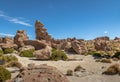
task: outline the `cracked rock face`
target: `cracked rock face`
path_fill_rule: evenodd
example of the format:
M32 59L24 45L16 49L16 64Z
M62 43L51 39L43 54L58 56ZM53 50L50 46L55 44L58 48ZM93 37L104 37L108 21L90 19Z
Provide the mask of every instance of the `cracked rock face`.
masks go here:
M9 82L69 82L65 75L63 74L58 70L54 67L50 66L48 66L45 64L44 64L37 66L33 65L35 64L31 64L29 65L27 66L29 67L21 69L21 71L19 75L11 81Z

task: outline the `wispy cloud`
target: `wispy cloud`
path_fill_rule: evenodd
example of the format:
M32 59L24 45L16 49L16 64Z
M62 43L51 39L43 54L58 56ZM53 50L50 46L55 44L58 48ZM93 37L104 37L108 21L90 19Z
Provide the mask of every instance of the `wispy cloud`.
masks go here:
M27 20L23 19L25 20L23 20L19 18L12 17L5 14L5 12L1 11L0 12L0 17L1 17L10 22L22 25L31 27L32 25L30 23L24 22L29 20Z
M12 34L0 33L0 36L5 36L14 37L14 35Z

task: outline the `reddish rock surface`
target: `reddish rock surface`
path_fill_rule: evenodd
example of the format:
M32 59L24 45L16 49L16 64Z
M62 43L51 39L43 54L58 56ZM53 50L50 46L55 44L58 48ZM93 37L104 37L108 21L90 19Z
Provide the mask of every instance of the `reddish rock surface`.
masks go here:
M65 75L63 74L58 70L54 67L45 65L46 64L35 66L34 64L30 64L32 65L29 65L29 67L21 69L21 71L19 75L11 81L7 81L10 82L69 82Z

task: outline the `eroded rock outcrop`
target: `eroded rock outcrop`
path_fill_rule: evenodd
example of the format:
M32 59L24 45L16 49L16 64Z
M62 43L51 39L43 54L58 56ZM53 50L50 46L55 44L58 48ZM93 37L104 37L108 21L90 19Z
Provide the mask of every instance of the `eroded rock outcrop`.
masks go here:
M87 54L87 49L85 41L80 40L82 41L75 40L74 41L73 40L71 44L72 46L72 47L76 52L77 53L81 55L83 55Z
M47 33L47 29L45 29L43 24L39 21L38 20L35 22L35 26L36 38L38 40L45 40L47 42L51 42L51 36Z
M46 48L46 46L50 45L43 40L39 41L41 40L27 40L23 42L25 43L23 44L27 45L31 45L35 47L35 50L38 50Z
M98 37L100 38L96 38L94 43L95 47L96 50L107 51L111 51L112 49L110 45L110 42L109 37Z
M63 74L58 70L57 69L57 68L50 66L44 65L46 64L36 66L33 64L31 65L29 65L29 67L21 69L21 71L19 75L10 82L69 82L65 75Z
M15 45L13 39L9 37L3 37L5 38L0 38L0 47L3 48L17 48L17 47L16 43Z
M27 45L19 48L19 52L21 52L27 50L35 50L35 47L30 45Z
M39 50L37 50L33 53L37 59L44 59L45 60L50 59L51 55L52 51L51 53L52 49L50 46L46 46L46 48Z
M26 33L26 31L22 30L18 30L14 38L14 43L18 45L18 47L24 46L24 42L22 41L25 41L29 39Z

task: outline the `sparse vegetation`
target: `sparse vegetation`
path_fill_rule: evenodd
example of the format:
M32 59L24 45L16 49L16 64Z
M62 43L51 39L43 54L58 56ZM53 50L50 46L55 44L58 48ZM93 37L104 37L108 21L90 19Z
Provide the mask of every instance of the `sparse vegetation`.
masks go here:
M11 74L8 70L1 66L0 67L0 82L4 82L9 79L11 79Z
M84 69L79 65L75 67L74 72L79 71L82 69Z
M116 52L114 56L112 57L114 58L116 58L120 59L120 51Z
M73 75L73 71L69 69L68 68L66 75L68 76L72 76Z
M0 56L2 56L4 52L2 51L4 50L0 50Z
M17 61L13 61L5 65L5 67L16 67L21 68L22 66L23 65L19 62Z
M3 60L6 62L18 61L18 60L15 56L11 55L6 55L8 56L3 56Z
M20 56L23 57L35 57L33 54L34 50L32 49L30 50L25 50L20 53Z
M88 51L88 55L94 55L96 52L97 51Z
M54 50L56 49L52 50L52 54L50 59L53 60L57 61L60 60L64 60L64 61L68 60L68 58L64 51L58 50Z
M4 54L13 53L14 49L15 48L7 48L3 49Z
M109 67L108 68L104 73L103 71L103 74L110 75L119 74L120 72L119 64L114 64Z
M111 59L103 58L99 61L105 63L112 63L112 60Z

